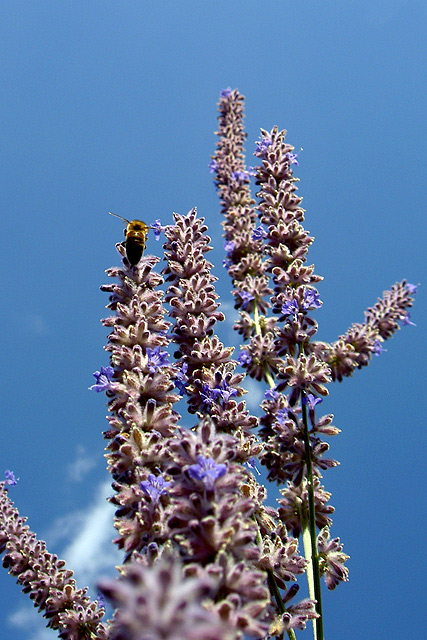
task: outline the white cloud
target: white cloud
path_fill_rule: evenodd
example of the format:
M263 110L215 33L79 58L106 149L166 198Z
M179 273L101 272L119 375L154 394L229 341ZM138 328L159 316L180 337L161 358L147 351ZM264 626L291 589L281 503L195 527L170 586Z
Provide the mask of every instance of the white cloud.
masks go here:
M85 585L94 585L101 574L106 572L111 573L111 568L122 561L124 555L118 551L111 542L115 531L112 525L114 508L106 499L112 494L111 483L107 481L99 486L95 501L83 514L79 514L80 525L72 540L62 552L61 556L66 560L68 566L74 571L78 584Z
M77 449L76 459L68 465L67 470L68 479L72 482L81 482L89 472L91 470L97 465L98 457L95 455L90 456L84 446L79 445Z
M45 318L40 314L31 311L25 320L25 329L27 333L38 335L43 335L47 334L48 330Z
M258 415L259 410L259 406L263 399L264 395L265 387L263 387L263 383L259 382L248 376L246 376L241 386L243 386L248 392L244 398L246 402L248 409L256 415Z
M68 514L64 517L58 518L47 533L48 549L61 540L67 540L64 548L58 552L58 556L66 561L67 567L73 570L78 588L89 586L91 591L90 596L96 598L96 583L100 576L116 574L114 567L122 562L123 554L117 550L111 542L115 531L112 524L114 508L106 499L113 493L108 479L97 487L93 503L89 505L87 509ZM29 602L28 606L21 607L9 615L8 621L14 628L28 633L27 640L53 640L57 634L46 627L47 622Z

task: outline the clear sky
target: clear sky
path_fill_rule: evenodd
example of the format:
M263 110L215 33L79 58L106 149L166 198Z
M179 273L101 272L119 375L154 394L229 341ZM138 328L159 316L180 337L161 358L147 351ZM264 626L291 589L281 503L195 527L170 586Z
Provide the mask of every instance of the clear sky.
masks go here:
M214 150L218 94L223 87L237 87L246 96L248 165L259 128L287 128L289 142L302 150L296 174L306 213L306 227L317 238L308 256L325 280L319 287L324 306L318 315L319 339L333 340L353 322L363 321L363 311L397 280L422 283L411 317L418 327L405 327L386 345L387 351L346 382L332 386L324 411L333 412L342 434L332 440L332 454L342 465L326 473L324 481L336 509L332 534L341 538L350 557L350 582L323 596L327 640L355 639L396 640L404 635L416 640L424 638L425 542L425 449L426 276L425 169L426 4L415 0L329 1L191 1L7 0L2 5L0 27L1 71L1 299L3 304L1 342L2 437L0 469L13 469L21 482L9 492L32 529L76 571L79 586L93 583L119 561L110 542L112 513L105 501L109 492L101 432L106 428L105 396L88 392L94 370L109 362L102 349L107 332L99 325L108 298L98 287L107 280L103 270L119 262L113 245L122 238L122 224L107 213L171 223L173 210L183 214L195 205L207 221L215 249L211 254L228 318L220 336L227 344L237 340L232 335L232 305L228 275L222 272L222 240L217 198L207 166ZM0 639L45 640L56 637L4 569L0 574ZM150 238L147 252L160 252L161 245ZM264 389L253 389L248 403L255 401Z

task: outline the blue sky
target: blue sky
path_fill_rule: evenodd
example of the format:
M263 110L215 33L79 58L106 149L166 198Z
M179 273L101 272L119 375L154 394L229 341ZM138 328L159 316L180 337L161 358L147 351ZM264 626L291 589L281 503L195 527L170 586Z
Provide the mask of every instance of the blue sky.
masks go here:
M119 262L113 245L122 238L122 223L106 214L110 210L129 218L171 222L173 210L183 214L195 205L207 221L215 249L211 255L228 319L220 331L223 342L236 344L229 281L222 269L222 240L217 198L207 166L214 151L218 94L223 87L237 87L246 97L248 165L259 128L287 128L289 142L302 149L297 173L306 211L306 227L317 238L308 256L324 279L319 288L324 305L318 315L320 339L333 340L353 322L363 321L363 311L398 279L422 284L411 317L418 327L406 327L385 345L388 350L352 378L331 387L325 411L332 412L343 434L332 440L331 454L342 463L323 479L336 509L332 534L341 538L350 557L350 582L323 596L327 640L375 635L376 640L395 640L406 632L413 640L422 639L424 574L419 562L424 556L425 414L423 407L426 348L425 100L426 66L425 40L426 10L424 2L397 0L298 2L247 2L33 1L4 2L0 27L2 155L1 199L2 311L1 358L3 409L0 469L12 468L21 481L9 492L32 529L76 571L79 586L93 584L119 561L112 545L111 510L104 500L109 493L101 432L106 428L104 396L88 393L93 371L108 363L102 348L107 333L100 324L107 298L98 287L107 280L103 270ZM55 638L4 569L0 574L0 638L47 640ZM147 252L159 253L161 246L150 237ZM252 385L249 404L264 391Z

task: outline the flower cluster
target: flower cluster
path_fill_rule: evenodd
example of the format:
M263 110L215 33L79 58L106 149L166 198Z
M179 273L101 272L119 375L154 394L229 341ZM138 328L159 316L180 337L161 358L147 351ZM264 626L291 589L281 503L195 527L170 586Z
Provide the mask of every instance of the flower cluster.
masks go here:
M65 562L47 551L45 543L36 536L25 523L26 519L21 517L8 496L7 485L13 485L17 482L9 470L6 474L6 482L0 482L0 553L4 553L3 566L8 569L10 575L15 576L24 593L28 593L34 604L48 620L48 627L58 631L62 640L88 640L94 637L100 640L107 640L107 628L101 621L105 611L97 601L93 601L86 595L87 589L78 589L73 578L73 572L66 568Z
M322 279L306 261L313 239L303 225L305 216L292 168L299 165L298 153L285 141L286 131L262 129L255 147L256 167L245 167L244 97L235 89L221 91L217 148L210 165L220 200L226 251L224 264L232 280L234 301L240 315L235 327L244 340L239 357L216 336L216 323L224 320L207 255L212 248L205 223L194 208L186 215L174 214L173 223L165 226L157 219L150 227L158 239L164 231L166 265L157 273L158 257L143 255L135 265L126 258L126 246L116 245L123 265L106 270L113 282L100 287L109 294L110 316L102 321L111 330L106 348L111 362L95 372L91 390L106 394L109 409L106 456L112 483L117 546L124 552L119 579L100 581L99 588L114 606L113 619L103 624L103 606L76 587L72 572L35 537L6 494L18 481L10 470L0 485L0 551L4 553L3 562L63 640L240 640L246 637L295 639L295 629L303 630L311 621L316 639L323 640L320 576L331 591L348 579L347 555L339 538L331 538L333 508L322 482L322 472L339 464L327 455L329 444L323 440L340 432L330 415L315 415L332 381L351 375L384 351L383 344L402 325L412 324L408 311L417 287L402 280L366 311L364 324L355 324L332 344L316 340L318 325L313 316L323 305L316 286ZM242 383L247 374L265 386L260 419L247 410ZM258 462L265 467L268 480L281 486L277 509L266 504L267 490L259 481ZM298 578L306 573L310 598L294 601L299 589ZM251 195L250 179L255 178L257 202ZM177 412L186 409L187 421ZM305 558L298 547L301 536Z

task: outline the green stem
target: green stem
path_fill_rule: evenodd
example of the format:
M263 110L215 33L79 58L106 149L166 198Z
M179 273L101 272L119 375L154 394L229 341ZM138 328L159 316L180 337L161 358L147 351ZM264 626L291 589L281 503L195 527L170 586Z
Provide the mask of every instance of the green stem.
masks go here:
M316 599L316 612L320 615L317 619L313 621L313 631L315 640L324 640L321 592L319 562L317 548L314 487L312 463L307 414L307 405L303 403L305 393L301 392L301 397L302 415L304 427L305 458L307 470L308 513L309 511L308 527L304 516L302 517L303 533L303 541L306 557L308 563L307 570L307 575L310 597Z
M282 614L286 612L286 608L284 604L278 587L272 570L267 568L268 584L270 592L273 596L276 602L279 613ZM292 640L296 640L296 636L294 631L291 629L287 631L288 637ZM259 546L262 542L262 538L260 532L258 528L256 540Z

